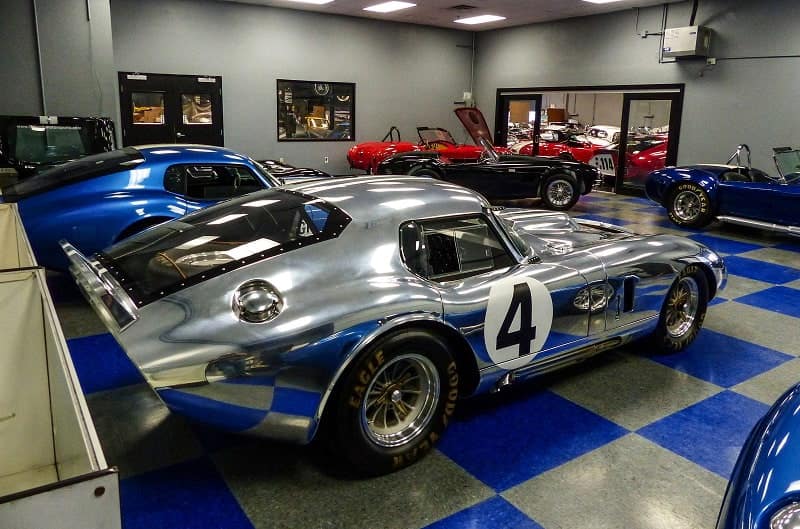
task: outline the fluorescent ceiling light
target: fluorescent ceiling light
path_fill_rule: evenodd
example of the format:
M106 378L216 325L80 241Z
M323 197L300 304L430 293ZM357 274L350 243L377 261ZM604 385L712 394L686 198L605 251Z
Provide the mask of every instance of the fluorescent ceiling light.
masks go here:
M506 17L494 15L479 15L479 16L457 19L453 22L471 25L492 22L506 19Z
M610 3L622 1L620 0L582 0L589 3L600 4Z
M298 3L302 3L320 5L326 4L331 2L334 0L286 0L288 1Z
M363 8L363 10L368 11L382 13L387 13L404 9L414 7L417 5L409 2L399 1L388 1L382 3Z

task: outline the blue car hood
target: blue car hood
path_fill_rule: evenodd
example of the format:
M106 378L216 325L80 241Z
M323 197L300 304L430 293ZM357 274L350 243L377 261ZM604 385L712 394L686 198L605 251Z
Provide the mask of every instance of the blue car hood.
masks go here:
M800 384L786 392L773 406L751 433L737 461L721 511L717 529L755 529L769 526L769 518L779 509L791 502L800 501Z

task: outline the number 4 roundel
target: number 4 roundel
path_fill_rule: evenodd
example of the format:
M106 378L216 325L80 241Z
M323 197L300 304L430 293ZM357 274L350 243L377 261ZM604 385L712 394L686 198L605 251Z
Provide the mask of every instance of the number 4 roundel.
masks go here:
M484 337L486 349L492 361L498 364L519 358L521 362L514 362L508 368L515 368L532 360L537 352L542 349L550 332L553 316L553 308L551 296L545 285L535 279L520 277L504 278L490 289L484 329Z

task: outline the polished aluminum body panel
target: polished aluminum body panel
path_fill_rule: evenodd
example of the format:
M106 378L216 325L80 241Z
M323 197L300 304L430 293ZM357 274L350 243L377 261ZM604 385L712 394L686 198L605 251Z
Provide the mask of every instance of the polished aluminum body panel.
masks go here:
M671 236L639 236L599 223L575 223L566 214L514 209L495 212L480 195L455 185L419 177L358 177L294 184L292 190L339 207L353 219L337 238L320 242L241 267L170 294L138 308L126 329L111 329L132 360L169 407L192 418L226 429L304 443L311 440L339 379L359 353L390 331L420 324L446 335L451 344L467 346L475 358L460 368L475 369L475 386L463 389L466 395L492 390L512 380L526 378L652 330L666 293L677 274L691 262L703 265L718 288L725 278L723 261L696 242ZM400 253L399 228L405 221L482 214L499 235L516 264L456 281L436 282L419 277L407 268ZM492 345L497 332L497 309L506 314L508 307L495 302L509 284L529 284L539 332L528 353L521 356ZM231 306L238 287L257 278L273 286L282 299L282 311L266 323L250 323L240 320ZM92 272L74 267L79 278ZM514 231L528 245L514 242ZM92 258L89 268L103 268Z

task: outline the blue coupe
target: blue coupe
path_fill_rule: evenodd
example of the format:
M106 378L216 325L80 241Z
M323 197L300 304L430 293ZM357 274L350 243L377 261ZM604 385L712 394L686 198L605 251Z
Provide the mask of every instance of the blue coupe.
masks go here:
M129 147L79 159L51 169L25 181L3 188L1 199L6 202L16 202L36 257L42 266L62 270L67 268L67 262L58 244L60 239L67 239L87 254L95 253L129 236L160 223L177 218L223 200L266 188L280 185L281 181L252 159L225 148L201 145L161 145L155 146Z
M800 234L800 151L789 148L774 148L774 158L779 176L773 176L750 165L750 148L746 145L740 145L725 165L698 165L682 167L670 167L650 173L646 183L647 196L667 209L670 220L678 225L693 228L700 228L715 220L796 235ZM746 153L746 165L742 164L742 155Z
M731 477L717 524L717 529L792 529L800 527L800 384L793 387L777 400L770 410L752 430L740 454Z

